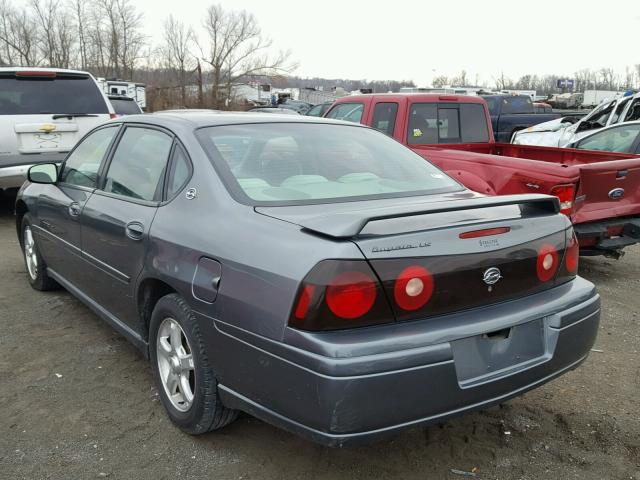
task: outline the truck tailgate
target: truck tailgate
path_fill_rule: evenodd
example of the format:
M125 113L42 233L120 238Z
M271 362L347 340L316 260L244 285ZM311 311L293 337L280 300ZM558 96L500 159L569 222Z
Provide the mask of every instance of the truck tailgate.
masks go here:
M580 178L572 220L575 224L632 216L640 216L640 158L632 158L623 160L608 161L578 166L580 173Z

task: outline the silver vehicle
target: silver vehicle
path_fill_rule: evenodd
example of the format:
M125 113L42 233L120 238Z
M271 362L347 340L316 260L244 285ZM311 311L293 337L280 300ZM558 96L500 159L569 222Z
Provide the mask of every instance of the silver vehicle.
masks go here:
M20 187L24 181L29 166L39 163L62 161L67 153L90 129L114 117L114 110L93 77L87 72L60 69L25 67L2 67L0 71L0 190Z
M517 132L513 136L511 143L517 144L562 147L566 147L570 144L573 144L584 137L608 126L636 120L640 120L640 93L635 95L606 100L584 117L577 121L572 117L565 117L536 125Z

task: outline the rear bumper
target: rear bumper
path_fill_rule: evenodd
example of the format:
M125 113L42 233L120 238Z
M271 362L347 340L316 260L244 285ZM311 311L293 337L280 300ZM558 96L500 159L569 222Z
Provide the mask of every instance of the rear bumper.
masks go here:
M578 366L587 356L596 337L600 313L600 298L591 282L579 279L545 292L502 304L427 320L339 332L312 333L287 330L284 343L269 340L201 315L200 322L219 377L219 391L225 405L245 411L257 417L325 445L336 446L366 442L412 427L440 422L450 417L496 404L534 388ZM509 328L508 338L488 339L483 334ZM528 347L540 335L540 351L531 356Z
M621 256L620 252L623 248L640 242L640 217L627 217L598 222L587 223L574 225L574 229L578 238L580 246L580 254L588 256L593 255L604 255Z
M21 186L26 179L27 172L30 167L36 164L45 163L59 163L63 161L67 153L51 153L49 154L17 155L11 156L0 156L0 189L17 188Z

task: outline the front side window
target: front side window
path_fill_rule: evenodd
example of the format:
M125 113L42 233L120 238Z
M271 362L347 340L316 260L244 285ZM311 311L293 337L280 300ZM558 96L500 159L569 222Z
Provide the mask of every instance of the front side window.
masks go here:
M386 102L384 103L378 103L375 105L372 124L372 127L392 137L396 122L396 117L398 109L398 104L394 102Z
M314 116L318 117L322 116L322 110L323 104L313 106L311 109L310 108L306 114L308 116Z
M577 148L591 150L595 150L615 152L632 153L632 148L640 132L640 125L634 124L632 125L623 125L601 132L596 133L589 137L584 139L578 143Z
M403 196L422 195L447 191L459 191L462 187L414 152L375 130L352 126L317 124L275 123L210 127L199 129L197 136L229 190L241 202L252 205L326 203L349 199L388 198ZM230 138L237 138L238 143L249 142L243 160L237 162L217 148L219 138L224 138L224 144L230 144Z
M364 109L364 104L360 103L341 103L334 107L326 116L333 119L348 121L356 123L360 123L361 122Z
M66 161L61 172L60 181L64 183L74 185L92 188L96 188L97 176L100 165L114 137L118 131L119 126L113 126L102 128L90 134L82 140L69 156Z
M152 201L159 199L162 188L162 181L173 141L172 137L165 133L157 130L138 127L128 127L122 136L111 161L106 177L104 191L140 200Z

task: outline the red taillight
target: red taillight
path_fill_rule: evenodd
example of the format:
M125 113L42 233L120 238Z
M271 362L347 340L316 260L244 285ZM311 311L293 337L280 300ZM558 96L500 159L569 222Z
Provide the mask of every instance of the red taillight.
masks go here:
M389 323L394 321L394 316L377 276L366 260L324 260L315 265L303 280L290 314L289 325L298 329L315 331L343 329Z
M119 117L118 116L116 113L110 113L110 119L114 119Z
M411 266L406 268L401 272L396 280L394 287L394 298L398 306L404 310L413 311L422 308L430 299L433 293L434 283L432 275L424 268L420 266Z
M369 312L375 303L377 286L376 281L369 276L361 272L355 271L348 271L340 274L332 279L326 290L326 303L332 313L338 317L346 319L354 319L362 316Z
M577 273L579 261L579 243L574 232L571 238L568 243L565 254L565 266L568 272L572 274Z
M466 232L459 234L459 239L469 239L482 237L487 236L497 235L507 233L510 231L510 227L499 227L497 228L485 229Z
M301 320L305 318L308 312L310 303L313 296L315 290L315 286L311 285L306 285L303 289L297 304L295 311L295 317Z
M539 249L538 254L536 267L537 269L537 275L540 281L545 282L551 280L555 275L559 266L559 255L557 249L553 246L549 244L545 244Z
M57 76L56 72L50 71L18 71L14 73L16 77L39 77L54 78Z
M560 202L560 212L568 216L572 214L574 204L575 192L575 185L571 184L569 185L562 185L556 186L551 189L550 194L557 197Z

